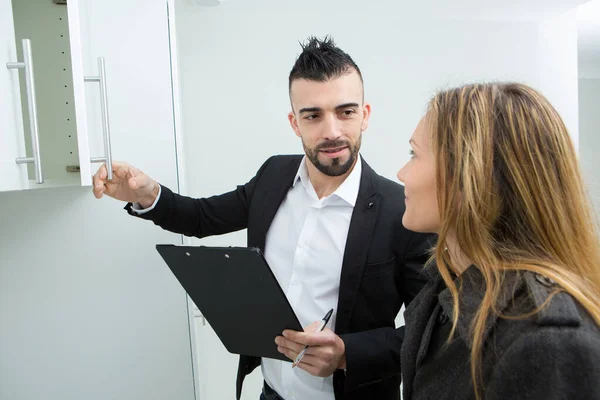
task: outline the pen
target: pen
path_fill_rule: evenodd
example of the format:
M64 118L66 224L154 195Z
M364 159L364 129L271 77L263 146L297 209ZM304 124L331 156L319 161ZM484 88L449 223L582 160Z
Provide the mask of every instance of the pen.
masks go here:
M333 310L334 309L330 309L326 315L324 316L320 325L315 332L320 332L324 329L328 322L332 314ZM307 344L304 349L300 352L294 361L292 365L292 369L293 368L299 363L306 352L309 346Z

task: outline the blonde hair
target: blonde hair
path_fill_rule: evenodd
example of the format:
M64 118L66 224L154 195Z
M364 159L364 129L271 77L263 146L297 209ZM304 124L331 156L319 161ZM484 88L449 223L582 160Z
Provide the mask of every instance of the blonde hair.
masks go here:
M576 299L600 326L600 248L596 228L596 223L581 176L574 147L563 121L547 99L530 87L516 83L470 84L438 93L430 102L426 118L436 160L437 189L441 226L435 257L439 271L454 299L452 337L456 328L459 310L458 290L451 273L453 261L443 255L449 231L454 235L462 252L479 269L485 280L486 292L472 325L471 371L476 398L480 398L482 380L481 357L483 328L490 313L500 314L495 306L506 271L531 271L549 278L557 284L557 291L565 291Z

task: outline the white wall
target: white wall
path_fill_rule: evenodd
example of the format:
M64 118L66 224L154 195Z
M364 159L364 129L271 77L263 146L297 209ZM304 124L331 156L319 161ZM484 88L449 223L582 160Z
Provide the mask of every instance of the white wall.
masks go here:
M556 17L546 20L539 25L539 60L539 74L534 81L529 82L542 91L559 112L571 134L575 147L578 148L578 126L579 122L578 109L578 93L577 82L578 76L577 17L577 10L573 9Z
M598 155L600 148L600 79L579 79L579 109L580 141L580 159L583 172L589 192L597 214L600 214L600 159Z
M230 190L250 179L264 160L272 154L302 152L301 145L289 127L286 116L290 108L287 90L287 76L300 49L298 42L311 35L331 34L341 47L353 57L363 72L367 100L373 108L370 127L364 136L362 153L369 164L382 175L395 180L396 171L408 160L408 140L432 93L437 89L472 81L493 80L516 80L531 84L558 102L573 135L577 138L577 97L576 44L571 15L544 25L534 22L435 20L416 19L402 6L364 10L323 2L316 8L304 8L300 2L288 10L263 8L254 9L227 2L217 7L194 6L188 1L181 0L176 6L185 149L187 193L194 196L205 196ZM197 338L201 396L202 400L234 399L237 357L228 354L210 329L198 325ZM210 245L245 245L244 232L192 242ZM262 381L261 372L255 372L245 386L243 399L257 399Z
M580 148L580 161L584 178L588 187L588 191L597 214L600 213L600 161L597 155L600 150L600 12L600 0L593 0L577 8L578 52L579 100Z

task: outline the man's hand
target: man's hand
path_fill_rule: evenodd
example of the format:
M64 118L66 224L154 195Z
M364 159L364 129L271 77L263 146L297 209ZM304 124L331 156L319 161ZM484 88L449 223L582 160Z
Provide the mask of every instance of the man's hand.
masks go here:
M150 207L154 202L159 192L159 184L153 180L147 175L138 169L125 163L119 162L112 162L113 178L110 182L107 178L107 170L105 165L102 165L93 177L93 193L95 197L99 199L105 194L118 200L134 203L139 203L144 208Z
M278 346L278 351L285 355L293 361L306 345L309 346L305 354L297 366L314 376L327 377L333 374L336 369L346 369L345 350L345 346L343 340L330 329L326 328L320 332L314 332L322 321L317 321L305 328L305 332L300 332L289 330L285 330L282 336L277 336L275 342Z

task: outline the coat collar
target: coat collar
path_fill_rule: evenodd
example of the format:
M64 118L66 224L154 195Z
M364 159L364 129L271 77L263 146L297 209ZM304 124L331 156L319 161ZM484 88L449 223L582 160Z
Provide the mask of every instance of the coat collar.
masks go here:
M453 281L458 286L459 294L459 317L457 323L457 332L465 342L470 349L473 343L471 331L471 327L485 294L486 288L484 277L478 268L474 265L472 265ZM499 317L507 308L517 292L524 285L523 278L516 272L507 270L504 274L504 282L501 288L499 297L497 298L495 308L497 312L491 311L488 317L485 325L482 340L486 340ZM438 300L444 312L452 319L454 301L451 293L448 288L444 288L438 295ZM442 282L442 278L434 263L434 270L428 272L432 274Z

